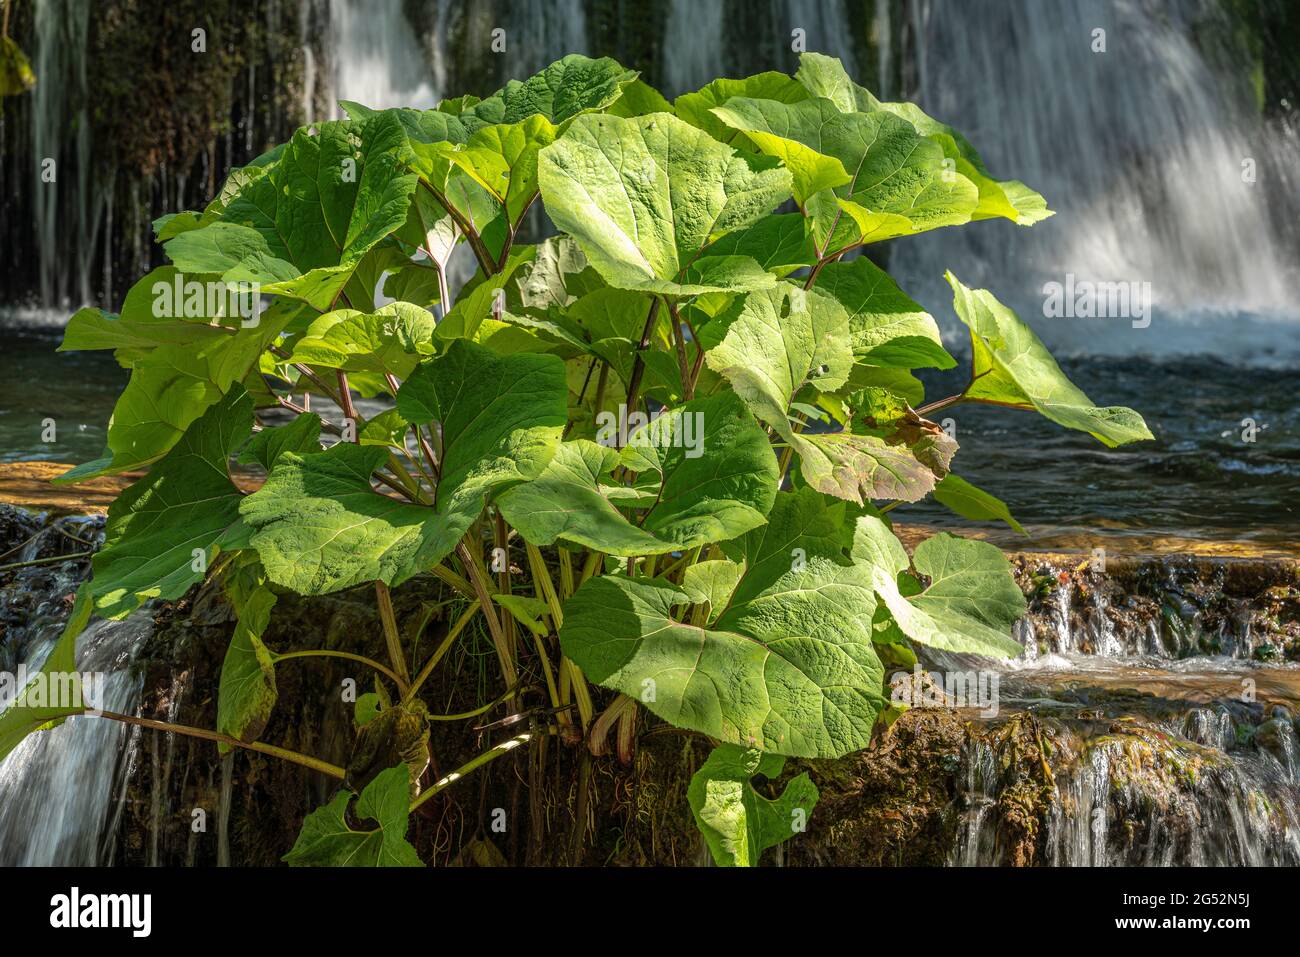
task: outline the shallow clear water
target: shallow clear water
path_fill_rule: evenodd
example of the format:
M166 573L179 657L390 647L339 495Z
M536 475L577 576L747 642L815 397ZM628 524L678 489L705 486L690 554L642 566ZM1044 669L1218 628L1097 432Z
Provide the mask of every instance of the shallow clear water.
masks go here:
M1066 430L1035 414L988 406L960 405L936 414L938 420L952 418L960 448L953 462L954 472L1003 499L1031 534L1029 540L1012 535L1004 540L1030 546L1086 547L1089 541L1123 537L1140 550L1168 551L1202 542L1247 543L1267 551L1300 552L1300 412L1295 397L1296 369L1240 367L1207 356L1157 361L1095 357L1062 361L1063 371L1099 405L1128 405L1143 414L1156 440L1109 449L1086 434ZM934 502L896 509L898 520L965 525ZM951 372L926 376L928 397L937 398L961 391L967 374L961 366ZM1247 418L1255 424L1254 442L1243 441Z
M110 352L55 353L59 340L52 333L0 327L3 344L0 354L0 438L0 462L40 460L80 462L99 457L105 446L108 420L117 396L128 381L128 372L117 365ZM45 419L54 419L55 441L49 444L42 440Z

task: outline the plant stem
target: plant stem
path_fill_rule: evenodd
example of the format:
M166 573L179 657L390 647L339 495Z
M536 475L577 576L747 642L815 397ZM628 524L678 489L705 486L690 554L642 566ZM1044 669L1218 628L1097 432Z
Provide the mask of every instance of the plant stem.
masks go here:
M226 735L204 729L107 711L86 711L84 713L155 730L208 740L265 754L298 764L340 780L345 778L344 769L308 755L258 742L244 742Z
M355 431L359 433L360 427L352 401L346 373L338 369L337 374L339 389L340 406L346 418L351 421Z
M391 664L398 676L398 690L404 697L410 684L409 673L407 668L394 613L389 586L385 582L377 580L375 586L378 607Z
M27 567L54 563L88 557L93 555L94 551L86 551L69 554L36 559L20 562L0 565L0 572L5 572L11 570Z
M463 596L473 601L478 601L476 593L470 582L451 569L440 563L430 568L430 573L445 583L449 585Z
M396 673L380 662L365 656L343 651L307 649L280 654L272 652L273 659L277 663L284 660L313 657L324 657L337 658L355 661L366 665L380 672L390 678L396 685L401 686L402 681Z
M965 392L955 395L924 405L920 408L915 410L918 415L924 417L935 412L942 410L957 404L964 400Z
M507 687L514 687L517 682L517 672L514 659L513 650L507 642L505 634L493 603L490 590L482 569L463 540L456 545L456 554L464 565L486 621L497 653Z
M456 781L480 767L504 755L532 739L534 732L523 732L495 746L467 762L422 792L410 806L410 811L415 811L418 807Z
M466 720L470 718L477 717L488 712L493 708L515 695L518 689L512 687L493 701L470 711L451 715L431 714L427 717L432 721L445 721Z
M474 599L453 625L442 642L431 657L425 664L413 682L405 697L408 701L413 699L434 668L450 649L453 643L479 609L480 605L479 601Z
M649 347L661 303L660 297L654 296L652 300L634 361L629 383L626 404L627 416L636 409L639 399L639 392L644 370L644 358L643 354Z

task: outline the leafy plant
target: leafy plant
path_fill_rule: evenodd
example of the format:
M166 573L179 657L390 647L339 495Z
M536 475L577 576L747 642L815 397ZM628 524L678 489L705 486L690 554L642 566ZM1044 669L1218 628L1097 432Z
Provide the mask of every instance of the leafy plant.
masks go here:
M1006 560L994 546L940 533L908 554L890 529L889 510L931 495L961 515L1018 525L1002 502L949 472L958 444L926 416L962 401L1028 408L1112 446L1151 436L1135 411L1096 406L1065 378L1030 328L991 295L948 276L974 355L965 391L926 405L915 368L953 368L934 319L860 251L870 243L996 216L1029 226L1051 214L1041 196L1017 181L995 181L966 139L909 104L883 103L848 78L838 60L808 53L797 72L717 81L670 104L613 60L571 56L486 98L462 97L426 111L345 106L349 119L318 124L236 172L206 209L162 218L154 226L171 264L143 278L115 315L86 308L71 318L63 349L111 349L132 375L111 419L104 457L71 470L62 481L148 469L110 508L106 541L51 662L66 667L88 616L124 617L149 599L175 599L205 579L223 586L239 618L222 670L217 732L176 729L293 760L346 782L333 801L307 818L289 863L420 863L404 836L408 812L488 762L554 732L601 755L611 732L629 758L640 712L718 744L690 786L690 804L718 863L751 864L811 812L817 790L800 775L772 803L749 780L780 775L784 758L833 759L867 746L887 704L882 660L909 660L908 643L986 655L1017 654L1009 629L1026 607ZM473 618L481 618L496 654L500 694L470 714L522 715L521 687L544 684L547 716L430 785L426 679ZM375 672L376 690L357 705L357 747L348 770L258 741L277 702L276 674L291 658L345 656ZM262 641L279 593L318 594L373 587L384 632L373 656L309 648L276 652ZM419 657L395 619L389 590L422 573L438 576L466 607L437 650ZM0 755L31 731L75 712L19 703L0 719ZM453 300L449 258L464 243L479 267ZM538 201L560 234L531 245L521 241ZM254 491L230 478L231 459L268 474ZM241 309L236 293L252 288L269 302L262 312ZM363 418L355 396L376 399Z

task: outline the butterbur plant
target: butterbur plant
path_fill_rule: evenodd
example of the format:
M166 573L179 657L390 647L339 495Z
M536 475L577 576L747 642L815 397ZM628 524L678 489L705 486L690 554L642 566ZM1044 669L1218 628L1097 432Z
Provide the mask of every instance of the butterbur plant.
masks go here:
M964 136L908 104L882 102L849 79L838 60L808 52L796 73L720 79L671 103L613 60L569 56L483 100L467 95L425 111L344 105L348 119L316 124L232 175L207 209L162 218L154 226L170 263L140 280L116 315L85 308L71 318L62 349L112 349L131 375L110 423L104 457L71 470L60 482L147 469L110 507L105 541L47 668L71 670L76 636L92 615L119 619L150 599L175 600L204 580L222 586L239 619L221 670L216 730L179 729L304 764L340 780L336 797L308 816L286 860L294 864L421 864L407 836L408 812L502 755L543 742L629 757L643 728L665 724L709 739L717 747L689 785L690 806L717 863L743 865L815 822L816 789L806 773L779 781L786 758L833 759L866 747L889 706L884 662L911 661L912 645L997 657L1019 653L1010 628L1026 607L1006 560L994 545L938 533L908 553L891 530L889 510L931 495L962 516L1016 523L1004 504L951 472L958 443L927 416L961 402L1029 409L1111 446L1151 437L1137 412L1096 406L1068 381L1031 329L989 293L949 276L957 318L970 329L971 375L963 393L927 403L914 369L955 367L932 317L861 251L867 244L994 217L1029 227L1052 213L1024 183L995 180ZM377 683L356 707L357 752L347 769L262 741L284 659L329 651L269 648L262 638L282 594L320 595L363 586L373 590L383 628L350 655ZM466 766L430 781L428 676L476 618L492 642L495 684L466 723L521 714L521 688L541 688L549 706L499 731ZM466 608L436 650L414 655L389 591L419 574L436 576ZM251 319L228 307L158 310L154 288L190 283L255 287L263 308ZM0 718L0 752L81 709L38 707L24 698ZM464 243L478 270L453 296L448 258ZM534 245L519 240L539 206L558 233ZM231 461L267 473L261 486L231 480Z

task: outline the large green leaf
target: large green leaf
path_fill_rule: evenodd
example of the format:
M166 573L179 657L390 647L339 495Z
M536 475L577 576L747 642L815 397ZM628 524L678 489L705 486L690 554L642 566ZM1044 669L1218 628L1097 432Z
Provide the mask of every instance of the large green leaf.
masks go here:
M452 551L492 494L539 475L552 456L565 422L565 383L562 363L554 357L530 355L497 356L480 346L461 340L452 343L446 354L423 363L397 392L398 410L407 423L436 423L435 437L440 437L438 480L433 505L420 505L381 495L372 489L370 476L389 456L383 446L341 444L319 454L282 453L264 486L245 500L240 512L255 532L252 540L272 581L303 594L323 594L377 579L395 585L432 566Z
M536 480L508 491L500 497L498 504L505 518L529 543L548 546L558 540L619 556L661 554L678 549L676 542L659 538L630 521L619 509L620 497L632 495L631 490L614 482L610 473L620 465L620 454L616 449L585 440L573 440L561 444L548 466Z
M605 109L619 98L625 86L635 80L638 74L607 57L595 59L578 54L568 54L525 81L511 80L498 92L472 106L462 117L486 124L514 124L534 115L539 115L558 127L582 113Z
M616 556L657 555L730 539L762 524L776 493L778 473L769 442L733 393L688 402L631 433L623 453L582 439L564 443L538 479L505 493L498 502L507 520L534 544L551 544L558 539ZM634 490L613 481L610 473L620 465L657 480L653 486ZM648 509L633 523L618 509L640 504L648 497Z
M830 499L807 486L796 490L778 493L768 516L768 522L737 540L721 545L728 557L744 565L744 570L730 597L737 602L746 602L768 589L783 576L813 558L823 558L839 563L844 563L852 540L852 518L844 501Z
M232 336L231 325L238 326L243 317L229 314L230 296L212 296L218 310L208 310L207 284L192 277L181 277L181 303L175 303L178 273L173 266L163 266L153 270L132 286L125 297L120 314L116 315L91 307L80 309L70 318L58 351L112 349L135 355L161 345L201 343ZM195 300L187 301L187 293L195 296Z
M560 638L564 650L595 682L634 697L662 719L730 743L793 756L837 757L867 745L877 713L885 706L882 694L883 671L872 644L870 622L876 607L867 569L814 557L751 598L736 601L707 629L674 621L673 608L691 602L691 595L668 583L613 575L590 579L566 602Z
M611 286L677 296L770 286L774 279L752 260L736 256L696 258L715 236L752 224L790 195L790 174L769 160L738 153L670 114L655 114L629 119L597 114L578 117L563 136L540 153L538 175L547 211L557 226L575 238L592 264Z
M264 573L255 556L242 562L245 553L241 553L239 566L231 570L224 578L225 593L236 615L236 625L222 665L218 690L217 731L245 742L255 741L262 733L277 699L274 658L260 639L269 624L272 610L277 601L276 595L266 586ZM232 746L221 742L218 746L222 753L229 751Z
M898 579L909 567L908 557L900 542L878 517L868 516L858 519L853 549L854 558L870 567L875 590L900 630L910 639L941 650L1004 657L1020 655L1023 647L1010 636L1011 625L1025 614L1026 603L1005 556L992 544L963 539L944 533L923 541L916 549L910 564L929 584L908 598L900 589Z
M423 863L405 837L408 826L408 771L404 765L384 770L362 790L355 807L355 816L362 821L373 821L377 826L371 830L354 830L348 822L348 806L356 795L344 788L327 804L306 817L294 846L282 859L292 866L328 866L332 867L387 866L420 867Z
M405 223L417 176L406 171L409 152L406 130L396 116L384 111L362 121L331 121L297 131L274 167L235 196L215 223L179 234L164 245L168 255L182 272L217 273L227 280L258 282L264 291L302 299L322 310L331 308L369 249Z
M812 96L829 98L843 112L885 111L897 115L911 123L920 134L939 144L954 170L972 181L978 189L979 204L971 219L979 220L997 216L1010 219L1021 225L1031 225L1052 215L1043 197L1018 181L994 181L978 154L962 134L930 117L914 104L882 102L864 88L853 82L838 59L813 52L802 53L796 79Z
M351 310L338 310L318 317L295 344L292 356L293 361L351 372L389 373L403 379L411 374L421 359L437 352L434 337L435 321L428 311L410 303L398 301L388 304L369 314Z
M813 265L817 259L817 253L812 241L806 218L798 213L768 215L748 227L725 234L709 245L706 250L708 256L742 256L754 259L766 270L781 278L800 267Z
M91 585L98 614L120 619L149 598L175 599L204 578L208 566L219 550L238 547L247 531L238 523L241 494L228 476L227 461L252 428L252 399L239 386L193 423L173 449L143 478L126 489L109 508L104 547L93 557L94 576Z
M933 366L942 369L952 368L956 362L943 347L938 327L931 315L903 292L888 274L864 255L850 261L831 263L820 270L816 288L834 297L848 312L850 338L855 359L869 364L910 369Z
M694 400L667 411L630 435L623 453L623 466L643 477L656 474L661 482L656 501L642 519L642 527L661 536L678 542L682 548L729 539L762 523L774 499L779 481L778 467L767 438L733 393L725 393Z
M721 106L734 96L794 103L808 98L809 94L802 86L788 75L773 70L741 79L721 78L707 84L699 90L680 95L674 102L674 110L681 119L703 130L715 139L725 143L733 143L739 134L721 122L711 111L713 107Z
M79 589L68 620L61 634L39 670L0 715L0 761L4 760L30 733L52 728L68 717L79 714L94 703L85 693L76 661L76 640L89 622L93 606L93 600L88 583L84 583Z
M972 383L965 394L968 399L1034 410L1060 425L1089 433L1109 447L1153 437L1139 413L1126 407L1098 407L1066 377L1033 330L985 289L968 289L950 271L945 275L954 291L954 309L961 320L970 328L972 347Z
M131 366L131 378L116 404L108 429L107 447L102 458L79 465L55 480L58 484L74 483L102 475L145 468L173 447L187 428L236 383L248 383L250 373L256 374L260 355L303 307L291 301L281 301L264 311L255 325L237 330L221 330L219 335L199 341L162 344L152 348L129 345L119 347L117 356ZM132 292L139 296L150 295L138 285ZM266 392L260 380L252 385ZM144 307L133 302L131 312Z
M813 219L816 245L827 252L870 241L968 222L978 203L978 190L967 178L945 166L942 147L920 136L909 122L888 113L842 113L834 103L821 97L791 103L736 97L712 111L728 126L743 131L759 151L807 166L814 154L836 159L849 174L848 182L806 196L801 204ZM854 203L871 222L867 224L847 215L843 201ZM844 231L854 221L857 230Z
M763 851L783 842L805 826L818 797L818 791L806 772L792 779L774 801L758 794L750 781L757 775L774 781L782 771L785 759L777 755L767 755L758 750L724 744L717 747L692 777L688 790L688 799L694 817L718 866L756 866Z

